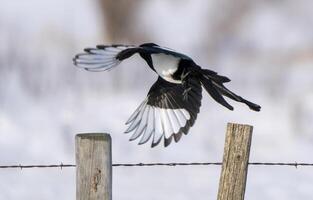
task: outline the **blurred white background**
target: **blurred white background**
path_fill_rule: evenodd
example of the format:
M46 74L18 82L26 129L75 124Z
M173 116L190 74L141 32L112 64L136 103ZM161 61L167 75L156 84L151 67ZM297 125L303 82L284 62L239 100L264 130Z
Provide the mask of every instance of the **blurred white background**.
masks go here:
M312 162L313 142L313 0L281 1L249 0L228 1L182 0L160 1L66 0L1 0L0 15L0 165L19 164L47 164L74 163L74 134L85 132L109 132L113 139L113 163L164 162L214 162L222 159L226 122L248 123L254 126L254 133L250 161L271 162ZM165 148L161 146L151 149L149 145L138 146L135 142L128 142L129 136L123 134L125 127L124 123L145 97L156 77L141 59L132 58L108 73L92 73L75 68L72 63L72 57L86 47L115 43L140 44L146 42L153 42L189 54L199 65L216 71L233 79L226 86L246 98L261 105L263 109L258 113L250 111L246 106L233 102L235 109L232 113L215 102L204 92L200 115L191 132L178 143ZM220 170L218 166L189 167L114 168L113 198L118 200L201 199L216 199ZM0 200L33 199L49 200L60 199L75 199L75 168L62 169L10 169L0 170ZM273 167L250 166L246 191L246 199L282 199L286 200L301 199L313 199L313 173L311 168Z

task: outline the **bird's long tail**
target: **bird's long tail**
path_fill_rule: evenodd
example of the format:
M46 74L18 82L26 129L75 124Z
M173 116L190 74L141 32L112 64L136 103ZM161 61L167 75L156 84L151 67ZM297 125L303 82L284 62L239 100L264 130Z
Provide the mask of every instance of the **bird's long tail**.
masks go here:
M215 72L210 70L205 69L201 69L200 81L205 89L210 95L213 99L222 105L231 110L233 110L233 107L225 100L223 96L225 96L233 100L244 103L245 104L251 109L255 111L260 111L261 107L258 105L247 100L246 100L240 96L239 96L232 92L223 85L225 83L230 81L230 79L224 76L219 75Z

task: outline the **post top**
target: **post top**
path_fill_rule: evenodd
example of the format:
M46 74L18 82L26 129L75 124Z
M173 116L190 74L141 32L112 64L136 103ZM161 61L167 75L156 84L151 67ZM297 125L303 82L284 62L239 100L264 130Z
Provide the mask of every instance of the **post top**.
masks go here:
M229 123L228 121L227 126L240 127L246 127L253 128L253 126L248 124L241 124L230 122Z
M90 139L103 140L107 141L112 139L111 138L110 134L104 133L81 133L76 135L76 140L77 138L84 139Z

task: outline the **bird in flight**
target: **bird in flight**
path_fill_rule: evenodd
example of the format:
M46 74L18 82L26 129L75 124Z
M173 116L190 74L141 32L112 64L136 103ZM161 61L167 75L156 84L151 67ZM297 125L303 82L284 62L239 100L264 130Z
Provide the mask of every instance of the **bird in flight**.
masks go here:
M139 46L127 45L99 45L94 48L86 48L84 53L77 54L74 58L73 61L76 66L92 72L106 71L112 69L126 59L137 53L145 60L147 64L158 76L157 80L150 89L146 98L139 106L130 117L126 123L128 127L125 133L132 133L130 140L140 139L138 144L143 144L151 140L151 147L158 145L163 139L165 148L173 141L178 142L182 136L188 134L189 130L194 124L201 105L202 93L202 87L206 90L209 95L217 102L232 111L233 107L223 98L225 97L245 104L251 109L255 111L260 111L260 106L244 99L231 91L223 85L231 80L208 69L203 69L198 65L189 57L183 54L168 48L162 47L153 43L146 43Z

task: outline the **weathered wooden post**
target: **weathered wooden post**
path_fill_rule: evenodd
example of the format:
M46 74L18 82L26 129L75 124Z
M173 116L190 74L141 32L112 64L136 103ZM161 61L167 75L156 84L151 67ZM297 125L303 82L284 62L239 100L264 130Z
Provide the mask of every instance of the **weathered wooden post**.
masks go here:
M238 124L228 123L227 128L224 151L223 159L222 170L220 178L218 194L218 200L243 200L245 192L246 180L248 170L248 166L250 150L252 135L253 127L248 125L244 125Z
M75 139L76 141L76 200L112 200L112 165L111 142L111 138L109 134L97 133L91 134L78 134Z

